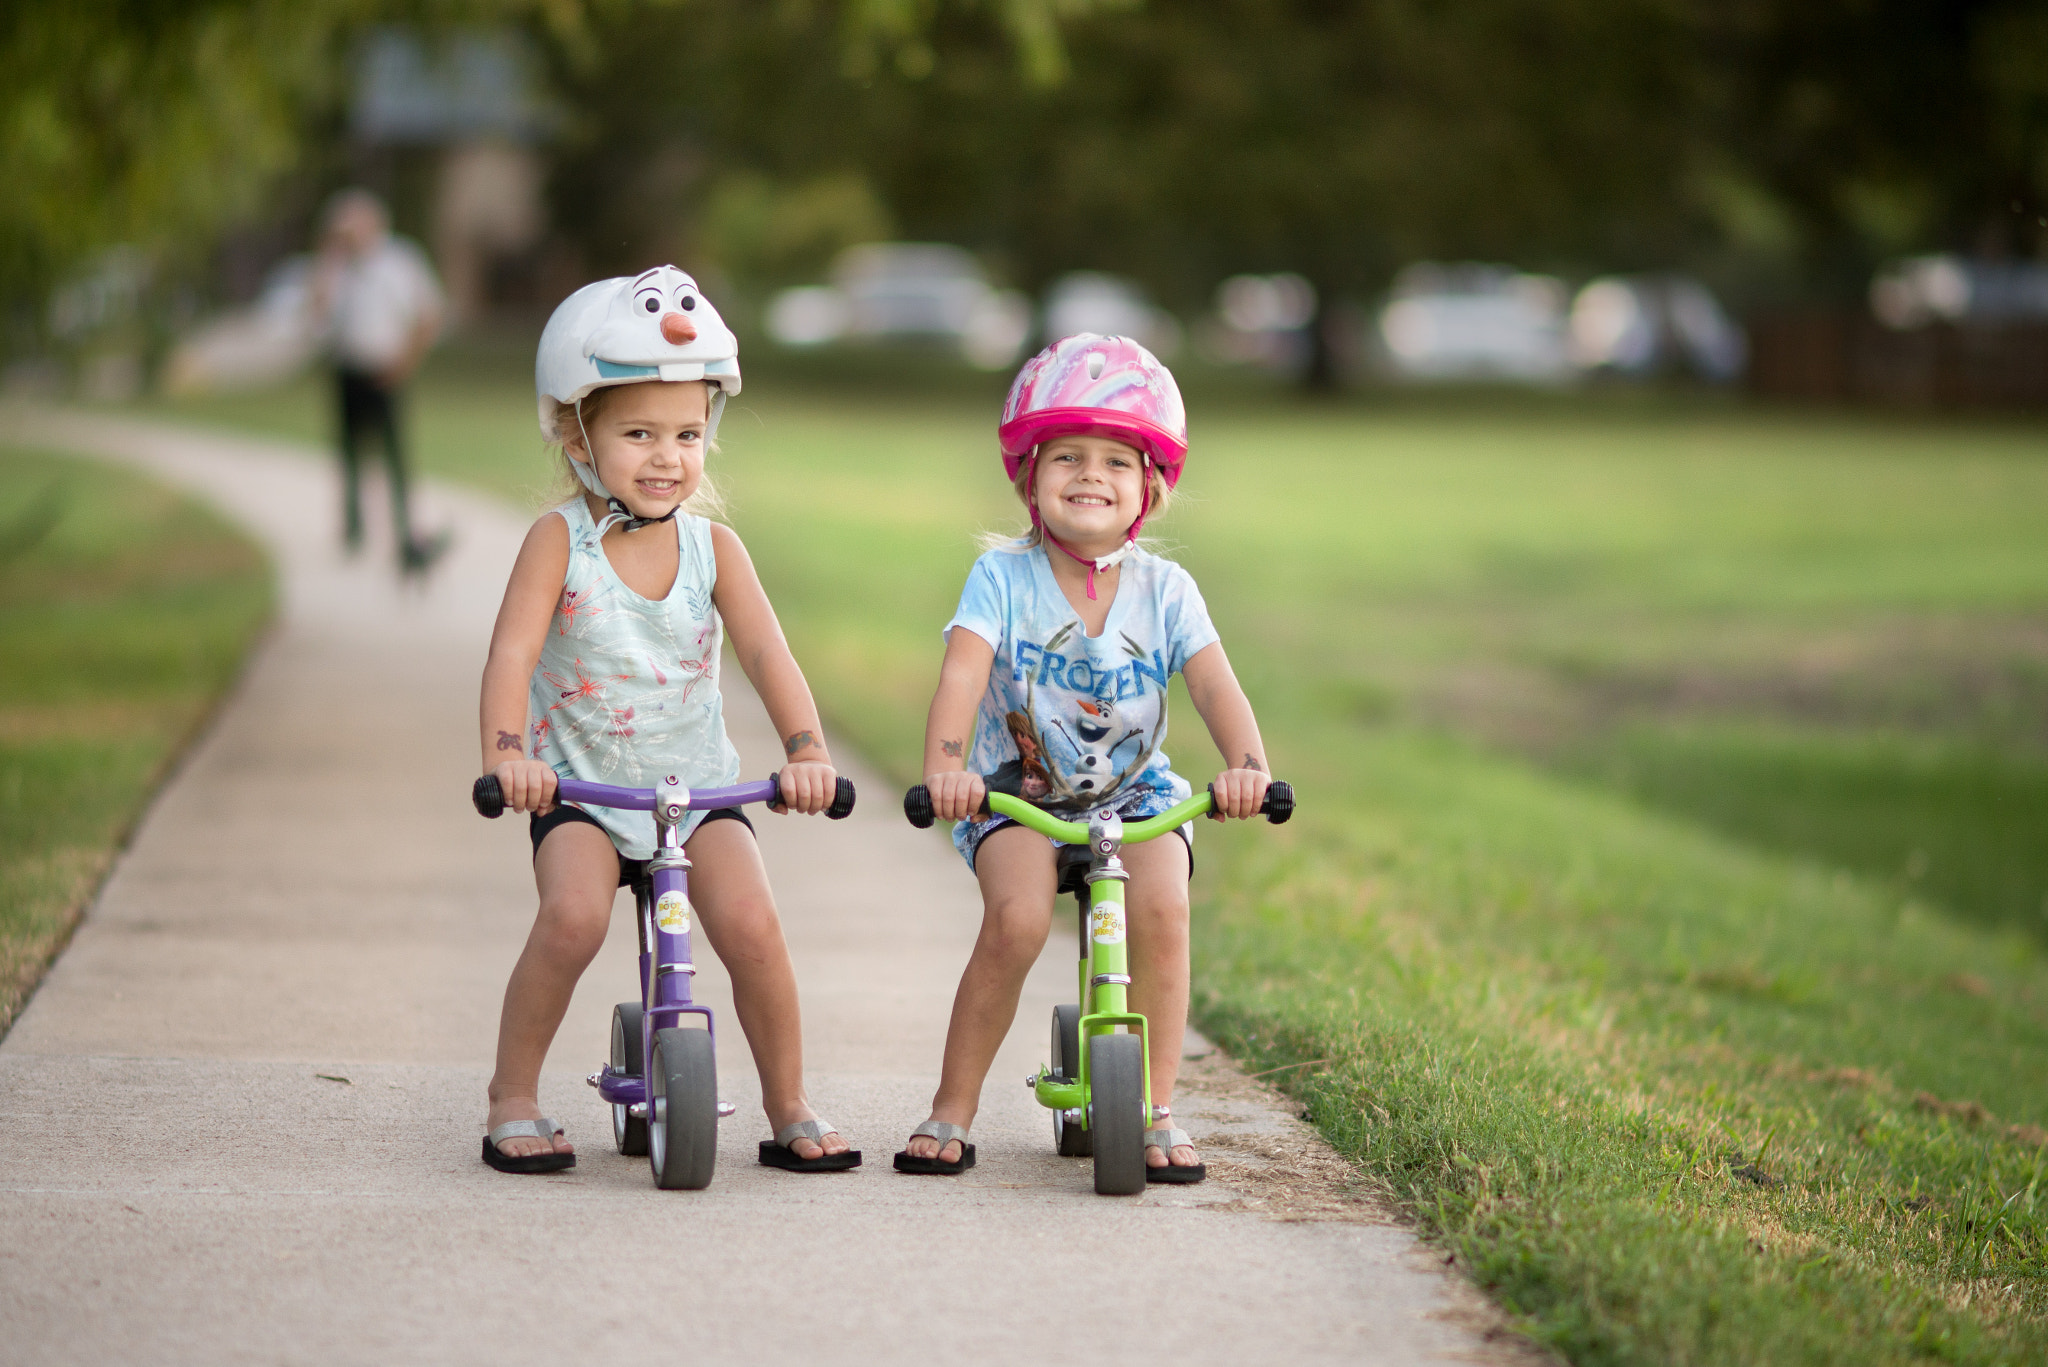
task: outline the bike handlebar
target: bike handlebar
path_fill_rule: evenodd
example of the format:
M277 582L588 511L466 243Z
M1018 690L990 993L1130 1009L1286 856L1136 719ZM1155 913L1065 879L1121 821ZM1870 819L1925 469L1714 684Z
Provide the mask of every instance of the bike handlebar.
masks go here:
M560 779L557 786L556 801L648 812L655 808L658 790L625 788L571 779ZM691 790L687 810L700 811L760 802L778 805L782 802L778 775L771 775L767 780L727 787ZM472 802L480 815L494 820L507 810L502 789L494 773L479 777L472 787ZM836 782L834 800L824 813L829 819L840 820L852 814L857 796L852 781L840 776Z
M1085 843L1088 838L1088 825L1061 819L1018 797L1003 792L985 792L978 815L1002 814L1048 837L1067 843ZM1213 784L1204 793L1193 796L1163 814L1125 827L1124 843L1141 843L1177 827L1194 817L1213 813L1214 803ZM1292 817L1295 805L1291 784L1277 779L1270 784L1259 811L1273 825L1283 824ZM929 828L936 820L928 787L919 783L907 791L904 801L905 816L914 827Z

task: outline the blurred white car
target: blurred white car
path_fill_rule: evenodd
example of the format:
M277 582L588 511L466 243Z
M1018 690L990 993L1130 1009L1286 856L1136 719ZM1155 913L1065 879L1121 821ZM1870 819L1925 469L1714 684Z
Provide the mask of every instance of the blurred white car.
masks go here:
M1029 300L1019 292L994 289L970 252L945 244L871 243L847 249L833 264L831 285L784 290L771 303L766 320L771 336L784 345L806 347L840 341L926 340L952 344L975 366L1001 370L1014 362L1031 334L1032 312Z
M1399 274L1379 319L1379 333L1389 367L1400 377L1419 380L1496 380L1535 384L1559 384L1571 379L1573 368L1567 347L1565 286L1553 277L1522 273L1506 267L1468 263L1448 265L1426 262L1409 266Z
M1938 322L1986 322L2048 318L2048 265L2026 261L1990 262L1943 254L1901 259L1878 273L1870 288L1870 305L1877 319L1893 329L1906 330Z
M320 340L310 301L313 261L309 255L288 257L271 272L256 302L210 319L180 339L166 361L160 382L168 394L183 395L256 389L288 380L315 360Z
M1307 331L1315 316L1318 298L1313 284L1300 274L1286 272L1267 275L1242 274L1228 278L1218 286L1215 299L1216 322L1202 331L1203 347L1213 360L1228 364L1251 364L1284 371L1298 370L1308 359L1309 349Z
M1057 278L1048 288L1043 309L1044 320L1043 335L1047 342L1084 332L1133 338L1161 359L1171 360L1184 340L1180 323L1172 314L1153 305L1140 286L1124 278L1100 272L1076 271Z
M1568 323L1571 361L1581 368L1639 377L1684 369L1719 384L1739 378L1747 361L1747 337L1703 284L1683 276L1611 276L1590 281L1575 296Z

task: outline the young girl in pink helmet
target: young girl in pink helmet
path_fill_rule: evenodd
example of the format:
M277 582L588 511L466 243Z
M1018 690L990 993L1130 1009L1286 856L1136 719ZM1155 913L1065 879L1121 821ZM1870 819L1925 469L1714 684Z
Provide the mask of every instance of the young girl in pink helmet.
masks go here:
M1258 812L1270 780L1260 733L1193 580L1181 567L1140 547L1139 531L1170 499L1188 452L1183 404L1171 374L1144 348L1127 338L1081 334L1057 342L1027 363L1012 385L998 433L1006 471L1030 516L1029 530L978 559L947 631L941 679L929 712L923 767L937 817L956 822L953 842L978 877L984 902L984 926L958 988L932 1113L895 1160L899 1172L953 1175L974 1164L969 1137L984 1078L1015 1014L1021 987L1048 934L1056 879L1054 844L1004 817L975 820L987 785L1020 793L1045 808L1075 814L1112 806L1127 822L1159 814L1191 794L1164 752L1167 680L1178 672L1228 766L1213 783L1220 814L1245 820ZM1163 1182L1200 1181L1205 1171L1186 1132L1171 1125L1170 1111L1186 1022L1192 830L1125 849L1133 1010L1148 1016L1151 1088L1160 1125L1146 1133L1148 1179Z

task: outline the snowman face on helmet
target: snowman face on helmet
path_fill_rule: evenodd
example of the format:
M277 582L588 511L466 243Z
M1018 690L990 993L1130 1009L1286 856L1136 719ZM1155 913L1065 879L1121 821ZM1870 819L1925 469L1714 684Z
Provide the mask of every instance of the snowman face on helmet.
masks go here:
M618 365L658 366L700 359L692 345L706 329L723 330L723 324L705 302L693 278L670 264L646 271L616 293L600 323L585 340L586 354L597 360Z
M706 441L714 434L726 399L741 390L737 340L690 276L670 264L633 276L598 281L575 292L556 309L543 332L536 361L538 416L543 435L550 441L562 441L557 405L574 405L600 387L651 381L702 381L713 387Z

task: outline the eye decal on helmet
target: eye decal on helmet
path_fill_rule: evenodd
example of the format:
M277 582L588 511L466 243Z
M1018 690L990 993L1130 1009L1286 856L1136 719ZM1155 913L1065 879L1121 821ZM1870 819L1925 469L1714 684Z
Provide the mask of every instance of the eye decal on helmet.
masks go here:
M662 302L659 293L649 293L641 301L641 307L646 313L653 314L660 312Z
M681 294L678 301L680 308L687 312L695 309L697 300L693 294L686 292Z

